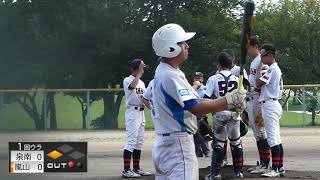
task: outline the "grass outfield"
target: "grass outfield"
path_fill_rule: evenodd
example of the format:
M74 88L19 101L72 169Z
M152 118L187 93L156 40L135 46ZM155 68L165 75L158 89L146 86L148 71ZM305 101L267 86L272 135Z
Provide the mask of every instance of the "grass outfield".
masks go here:
M82 121L80 103L76 99L69 96L65 96L62 94L58 94L55 96L56 106L58 129L81 129L82 125ZM12 103L3 108L0 109L0 130L34 130L34 125L33 121L20 106L20 105L16 103ZM283 115L280 122L281 126L300 127L304 125L303 120L303 114L291 112L284 111ZM90 111L90 121L102 115L103 113L103 104L102 99L92 104ZM123 99L118 117L119 121L119 128L124 130L124 124L125 104ZM146 109L145 113L146 117L146 129L153 129L153 123L150 116L150 111ZM306 114L306 125L311 125L311 115ZM41 105L42 97L38 97L37 101L38 109L41 109L40 106ZM320 125L320 116L316 116L316 121L317 125ZM209 121L212 122L212 117L213 116L209 115ZM89 128L92 129L92 127Z

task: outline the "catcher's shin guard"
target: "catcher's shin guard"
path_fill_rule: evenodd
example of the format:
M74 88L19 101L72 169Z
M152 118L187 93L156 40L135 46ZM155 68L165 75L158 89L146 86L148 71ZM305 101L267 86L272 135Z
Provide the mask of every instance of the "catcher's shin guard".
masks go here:
M243 151L242 144L240 141L240 143L236 145L232 145L230 142L230 145L232 153L233 162L234 170L235 173L242 172L243 162Z
M222 169L222 162L224 158L224 150L222 146L221 146L217 143L216 143L213 145L213 149L211 163L211 173L212 177L216 176L218 173L219 175ZM217 142L217 140L214 141Z

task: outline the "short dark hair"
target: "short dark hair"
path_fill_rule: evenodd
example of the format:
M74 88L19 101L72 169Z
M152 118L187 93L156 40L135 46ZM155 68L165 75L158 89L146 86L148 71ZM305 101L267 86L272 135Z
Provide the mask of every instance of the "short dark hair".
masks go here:
M225 52L234 58L235 58L235 55L233 50L231 49L224 49L220 52Z
M261 45L258 37L256 36L251 36L250 39L250 46L257 46L259 49L261 46Z
M263 44L261 48L262 49L263 49L268 53L273 54L271 55L275 56L275 50L276 52L274 45L272 44Z
M223 68L227 68L230 69L232 68L233 58L231 55L225 52L220 52L217 57L219 65Z

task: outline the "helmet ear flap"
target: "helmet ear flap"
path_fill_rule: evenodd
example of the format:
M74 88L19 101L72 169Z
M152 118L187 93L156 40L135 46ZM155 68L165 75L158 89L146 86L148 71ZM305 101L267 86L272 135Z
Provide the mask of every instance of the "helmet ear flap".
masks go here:
M165 47L164 50L165 53L167 58L171 58L175 57L179 55L181 51L181 47L180 46L176 44L172 44L172 45Z
M181 53L182 49L181 48L177 43L186 41L192 38L195 34L194 32L186 33L182 27L180 25L171 23L163 26L157 30L154 34L152 38L152 45L155 52L157 56L169 58L172 58L177 56Z

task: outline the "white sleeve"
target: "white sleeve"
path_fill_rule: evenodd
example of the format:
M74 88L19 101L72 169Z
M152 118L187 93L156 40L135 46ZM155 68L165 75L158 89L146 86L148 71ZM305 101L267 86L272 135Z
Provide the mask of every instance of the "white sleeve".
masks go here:
M206 86L206 90L205 88L204 94L209 97L212 97L212 95L214 92L214 79L215 78L211 77L207 80Z
M259 78L260 80L266 83L267 86L269 84L272 77L275 72L275 70L273 69L267 69L269 70L265 73L264 74L264 75Z
M129 88L129 87L133 80L129 79L131 78L126 77L123 81L123 88L124 88L128 90L132 90L130 89Z
M246 70L244 68L243 71L244 79L247 79L248 81L248 75Z
M149 81L151 82L149 83L147 88L143 96L145 99L150 100L151 99L151 95L152 91L153 83L154 80L151 80L153 81Z
M171 77L163 80L161 84L162 88L161 91L163 92L166 99L167 100L174 100L178 103L179 103L181 107L184 107L184 101L187 101L193 99L198 99L196 93L191 86L187 81L180 78Z

